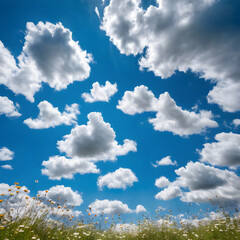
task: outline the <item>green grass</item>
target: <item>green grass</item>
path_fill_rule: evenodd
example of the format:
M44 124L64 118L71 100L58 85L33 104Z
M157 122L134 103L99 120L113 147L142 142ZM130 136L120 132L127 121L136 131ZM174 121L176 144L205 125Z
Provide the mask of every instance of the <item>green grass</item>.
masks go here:
M11 220L6 221L3 216L0 221L0 240L20 240L39 239L43 240L50 239L58 239L62 240L73 239L99 240L112 239L112 240L119 239L125 239L134 240L145 239L150 240L161 239L172 240L193 239L191 240L200 239L205 240L240 239L240 218L226 218L210 221L197 227L186 225L180 227L163 225L160 226L157 222L143 221L137 225L132 225L133 227L128 230L124 229L124 225L118 225L120 230L116 231L116 225L112 225L110 229L104 230L100 230L94 223L85 225L76 221L71 223L71 227L68 223L62 223L48 220L43 216L34 220L28 217L20 219L15 221Z

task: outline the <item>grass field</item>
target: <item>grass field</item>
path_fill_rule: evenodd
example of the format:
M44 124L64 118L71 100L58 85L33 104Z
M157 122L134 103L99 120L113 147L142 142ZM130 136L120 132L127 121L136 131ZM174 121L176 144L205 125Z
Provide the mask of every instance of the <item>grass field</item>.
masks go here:
M118 213L110 217L103 212L97 215L91 211L91 208L87 209L85 215L74 210L74 206L67 206L66 199L62 205L60 201L54 201L50 200L44 201L40 196L30 197L28 190L16 184L12 189L8 189L6 194L0 194L0 240L4 240L55 239L65 240L72 239L90 239L94 240L115 239L127 239L132 240L145 239L149 240L162 239L170 240L173 239L183 239L192 240L196 239L209 240L226 239L230 240L235 239L240 239L240 216L237 210L230 216L225 213L222 208L216 212L212 212L213 218L210 213L201 214L206 217L195 216L190 219L176 218L169 209L169 214L163 215L161 210L157 209L154 220L146 216L142 216L142 220L139 220L137 224L129 223L123 223L122 215Z

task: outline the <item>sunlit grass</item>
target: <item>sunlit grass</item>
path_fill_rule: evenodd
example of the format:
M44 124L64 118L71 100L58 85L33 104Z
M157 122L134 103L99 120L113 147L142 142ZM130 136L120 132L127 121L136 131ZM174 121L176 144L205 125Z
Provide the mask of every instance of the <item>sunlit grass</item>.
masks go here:
M225 214L222 208L218 211L218 217L213 219L209 218L202 218L195 216L192 220L174 217L170 209L168 214L164 215L160 214L161 210L156 209L156 216L154 221L148 217L144 217L137 224L129 223L122 223L121 214L116 214L116 222L112 216L112 223L104 213L97 215L91 212L91 208L87 209L85 216L81 216L81 220L75 217L73 209L70 209L65 206L51 200L44 202L39 196L31 197L27 195L29 191L15 182L14 188L8 189L8 193L0 194L0 240L20 240L39 239L43 240L50 239L59 239L63 240L74 239L104 240L105 239L125 239L134 240L145 239L149 240L162 239L170 240L173 239L179 240L184 239L189 240L200 239L205 240L240 239L240 218L237 211L231 217Z

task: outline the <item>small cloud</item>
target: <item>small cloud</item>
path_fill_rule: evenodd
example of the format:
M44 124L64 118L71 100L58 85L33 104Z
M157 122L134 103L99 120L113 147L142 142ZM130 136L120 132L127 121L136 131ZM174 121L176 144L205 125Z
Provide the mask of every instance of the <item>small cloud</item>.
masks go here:
M18 112L19 105L18 104L14 105L14 104L11 100L6 97L4 97L0 96L0 115L6 115L8 117L18 117L22 115Z
M12 170L13 170L12 166L7 164L5 165L0 166L5 169Z
M78 104L75 103L70 106L66 105L65 109L66 110L61 113L58 109L57 107L53 107L53 105L47 101L46 100L41 102L37 105L40 111L38 117L35 119L29 118L25 120L24 121L24 122L29 128L34 129L44 129L61 125L69 125L76 124L77 116L79 113L80 115Z
M4 147L0 149L0 161L8 161L13 159L14 153L14 152L5 147Z
M137 205L135 212L138 214L144 212L146 212L147 211L144 206L140 205Z
M96 82L92 84L92 88L90 91L90 93L83 93L82 96L85 102L93 103L94 102L100 101L105 102L109 102L110 98L118 91L116 83L112 84L108 81L107 80L104 87L104 85L100 85L98 82Z
M156 164L151 163L154 168L155 166L155 168L159 166L164 166L173 165L177 165L177 162L176 161L172 161L170 156L166 156L168 157L163 158L160 160L156 162Z
M97 7L95 7L95 12L97 15L100 20L100 15L99 11Z

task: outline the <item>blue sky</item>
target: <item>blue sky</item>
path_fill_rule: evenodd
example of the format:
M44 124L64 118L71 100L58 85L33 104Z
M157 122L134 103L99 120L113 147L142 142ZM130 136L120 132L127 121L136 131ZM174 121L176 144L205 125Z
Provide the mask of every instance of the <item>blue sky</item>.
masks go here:
M239 50L240 28L238 12L240 4L236 1L179 1L175 8L174 1L147 1L125 0L118 4L116 0L106 1L63 0L59 1L8 1L0 0L0 42L0 90L1 166L11 165L13 169L0 168L0 183L11 185L16 181L28 188L31 196L41 191L60 185L70 188L76 194L81 194L83 202L77 209L83 212L90 204L96 212L104 209L106 202L96 203L95 199L102 200L117 200L129 206L129 211L116 205L117 212L129 212L124 219L137 219L142 213L154 216L155 209L160 206L177 214L188 212L192 214L200 208L208 208L215 209L218 203L210 204L209 199L218 194L221 202L232 205L238 201L240 154L240 113ZM47 175L42 174L42 163L54 156L63 156L66 162L90 164L100 171L97 173L74 174L77 167L70 170L70 180L64 177L65 165L59 165L59 181L50 168ZM93 83L97 82L104 87L107 81L118 86L111 93L105 88L97 92L92 102L86 102L81 95L90 92ZM43 102L43 123L35 122L35 129L25 119L38 119L39 111L38 103ZM96 134L86 127L90 112L100 125L96 127ZM66 105L70 106L78 103L79 113L71 107L72 115L67 115L68 120L59 117L65 110ZM153 166L153 164L168 156L178 164ZM123 153L118 148L126 138L131 140L130 148ZM170 181L160 187L155 186L155 180L164 176ZM143 205L147 212L135 213L136 205ZM99 176L105 176L102 191L98 186ZM78 126L82 126L76 136L70 135L71 131ZM125 169L123 175L117 176L119 167ZM64 135L69 135L70 144L63 139ZM62 140L64 146L58 148L57 142ZM78 170L83 173L86 169L81 165ZM53 109L50 104L60 111L56 114ZM33 93L29 90L32 83L39 85L33 85ZM149 122L149 119L155 119L155 125ZM33 188L35 179L40 182ZM100 14L100 20L96 13L97 8ZM56 178L50 180L49 173ZM106 175L115 171L115 175ZM226 194L229 187L232 192ZM194 205L189 208L189 201ZM6 161L6 155L11 158Z

